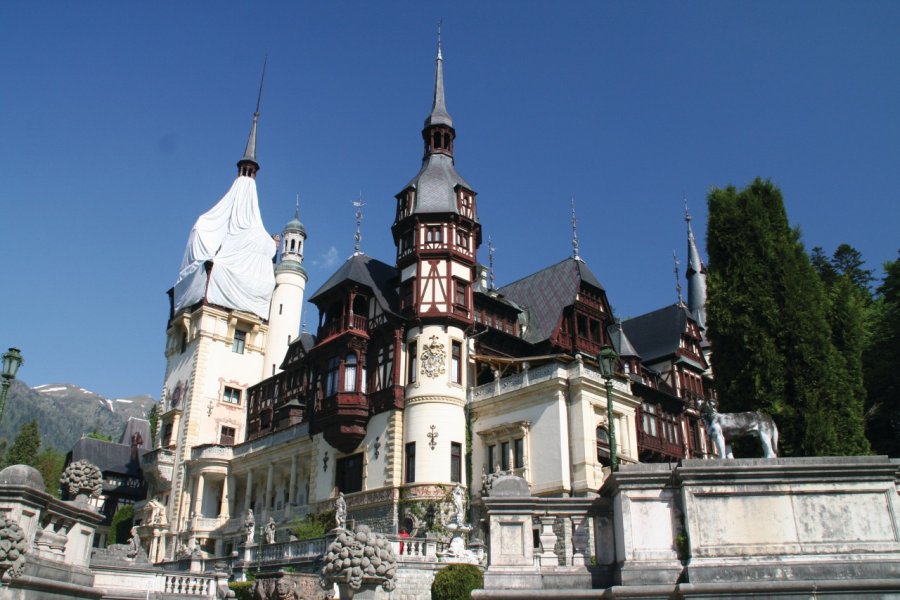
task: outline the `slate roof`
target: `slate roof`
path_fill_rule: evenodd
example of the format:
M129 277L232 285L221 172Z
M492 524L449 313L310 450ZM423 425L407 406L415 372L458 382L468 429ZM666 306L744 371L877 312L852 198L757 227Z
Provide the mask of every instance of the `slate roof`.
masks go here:
M608 326L608 333L615 349L619 356L624 357L641 357L631 342L628 336L625 332L621 322Z
M108 472L138 477L142 477L142 472L140 464L140 457L148 451L150 442L149 438L145 440L145 448L137 448L137 459L133 459L130 445L119 444L112 442L85 437L77 441L70 452L71 458L69 462L85 459L95 465L103 472Z
M497 290L510 301L526 310L528 315L528 325L524 339L531 343L537 343L548 339L559 322L564 308L573 304L582 282L603 291L603 286L583 261L571 257L501 288Z
M625 333L641 357L646 361L650 361L673 354L678 350L682 334L685 330L688 319L693 320L688 311L683 305L674 304L625 321L622 324Z
M427 155L420 170L404 189L411 187L416 190L415 203L412 214L433 213L458 213L456 190L457 184L472 191L472 187L456 172L453 158L445 154L439 153Z
M399 300L394 282L398 279L399 274L396 268L364 254L359 253L352 256L310 297L309 301L315 303L333 289L346 281L351 281L370 288L383 311L398 314Z

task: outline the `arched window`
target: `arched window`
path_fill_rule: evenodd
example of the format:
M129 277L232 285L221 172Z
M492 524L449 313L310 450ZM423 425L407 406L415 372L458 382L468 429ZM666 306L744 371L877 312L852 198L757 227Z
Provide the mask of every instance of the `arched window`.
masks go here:
M337 385L339 361L337 357L329 359L326 370L325 395L327 397L332 396L337 390Z
M357 370L357 358L355 354L351 353L345 357L344 370L344 380L343 391L348 392L356 392Z

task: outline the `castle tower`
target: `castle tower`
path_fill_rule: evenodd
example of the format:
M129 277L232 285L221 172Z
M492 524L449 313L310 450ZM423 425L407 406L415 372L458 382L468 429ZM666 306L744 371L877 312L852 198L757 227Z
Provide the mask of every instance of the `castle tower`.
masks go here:
M306 236L305 229L299 219L299 201L293 219L287 223L281 237L280 258L275 270L275 287L270 308L268 323L269 327L262 378L269 377L281 371L281 365L290 344L298 335L301 322L303 299L307 277L303 264L303 255Z
M421 170L397 196L397 211L392 231L397 250L396 266L400 274L399 293L402 313L414 323L406 332L406 388L403 432L404 452L404 482L464 482L465 407L468 372L466 368L468 351L465 330L473 324L473 287L476 277L476 252L481 242L481 229L476 216L475 191L455 170L453 150L455 130L445 104L442 52L438 40L433 105L423 127L424 155Z
M184 527L185 520L220 514L222 505L210 500L204 504L201 499L227 498L230 493L224 467L207 472L193 472L190 467L191 449L204 444L232 445L243 440L246 423L246 389L259 381L263 372L271 302L276 284L273 261L278 246L262 224L256 186L256 139L260 107L258 103L245 152L238 164L238 175L226 194L195 222L189 236L177 281L169 291L170 309L167 329L166 368L157 448L145 458L144 469L150 484L150 498L166 506L166 518L172 529L153 557L173 556L176 532L194 529L193 520Z

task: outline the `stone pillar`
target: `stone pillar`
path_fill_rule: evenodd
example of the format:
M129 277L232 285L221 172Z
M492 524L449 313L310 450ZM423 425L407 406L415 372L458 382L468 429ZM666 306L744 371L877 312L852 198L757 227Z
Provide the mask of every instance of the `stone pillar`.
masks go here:
M227 502L227 515L229 519L236 515L236 500L235 496L236 488L236 481L234 475L228 475L226 479L228 501Z
M219 512L219 516L228 518L230 514L229 509L229 505L230 497L232 492L231 487L230 477L226 476L223 480L222 494L220 502Z
M245 494L244 503L244 509L245 511L251 507L252 498L253 478L253 470L248 470L247 474Z
M573 550L572 561L572 566L584 566L588 564L588 550L590 546L590 533L588 525L589 521L587 515L577 515L571 517L572 541Z
M204 490L205 476L202 472L197 476L196 485L196 493L194 501L194 508L193 510L194 516L202 516L202 503Z
M288 503L293 506L296 500L297 469L297 459L296 455L291 455L291 466L289 490Z
M267 470L267 476L264 500L265 507L264 508L266 513L268 513L272 502L273 483L274 469L274 465L270 463Z

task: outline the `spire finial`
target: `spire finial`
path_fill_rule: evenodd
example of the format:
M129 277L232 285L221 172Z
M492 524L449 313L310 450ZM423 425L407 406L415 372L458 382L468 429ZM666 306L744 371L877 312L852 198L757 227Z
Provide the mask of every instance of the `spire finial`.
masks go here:
M444 125L452 128L452 120L446 109L443 77L441 33L441 27L442 21L439 21L438 26L436 66L433 101L431 112L425 122L425 127L436 125Z
M676 252L675 253L674 249L672 254L674 263L674 272L678 305L680 308L685 306L683 299L682 292L682 288L680 280L680 261L678 260Z
M250 133L243 157L238 163L239 175L244 175L254 177L259 168L256 158L256 148L257 132L261 99L267 62L267 53L264 60L257 101Z
M571 215L572 235L573 257L576 260L581 260L579 253L579 244L577 236L577 221L575 209L574 195L571 200Z
M488 244L489 254L489 289L494 289L495 285L494 258L494 254L495 248L492 242L491 236L489 236Z
M358 199L353 201L352 203L356 208L356 230L354 238L355 242L354 249L354 256L360 254L361 230L361 223L363 218L362 207L366 205L363 200L361 190Z
M299 220L299 210L300 196L299 191L296 195L295 214L295 219Z
M437 33L437 60L442 60L441 34L442 18L438 20Z

